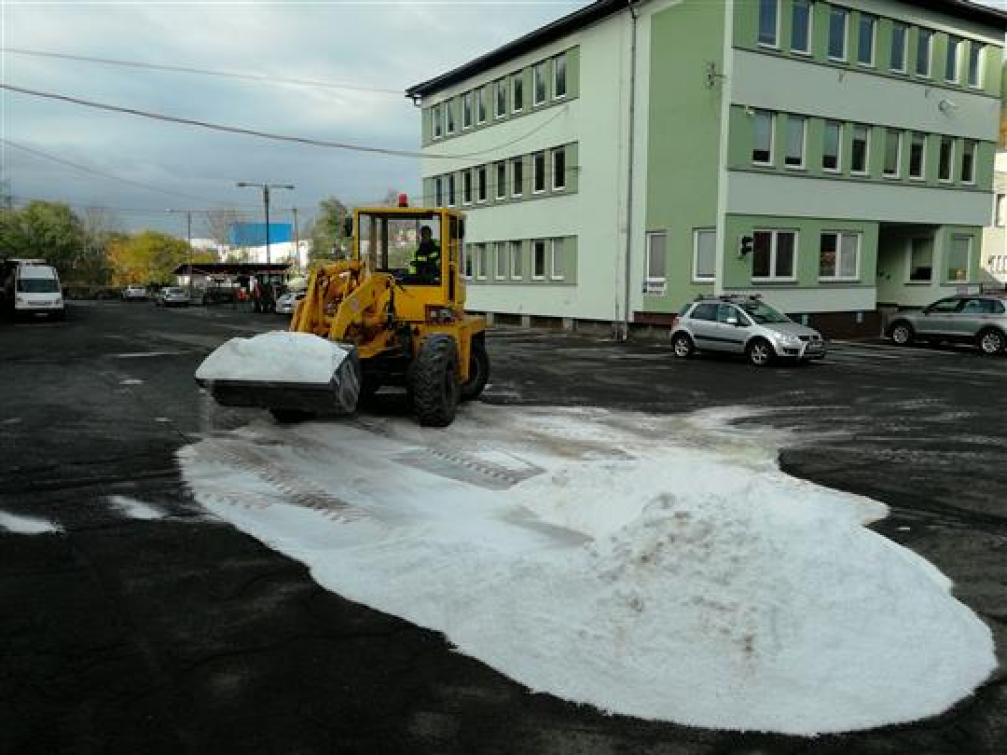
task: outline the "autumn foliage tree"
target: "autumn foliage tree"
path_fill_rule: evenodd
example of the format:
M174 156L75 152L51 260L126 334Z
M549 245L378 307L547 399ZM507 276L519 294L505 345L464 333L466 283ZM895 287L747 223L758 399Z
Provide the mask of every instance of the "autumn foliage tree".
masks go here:
M189 247L185 241L156 231L148 230L129 237L118 237L110 243L109 258L113 271L113 282L118 285L134 284L151 285L165 285L174 282L173 272L176 268L189 260Z

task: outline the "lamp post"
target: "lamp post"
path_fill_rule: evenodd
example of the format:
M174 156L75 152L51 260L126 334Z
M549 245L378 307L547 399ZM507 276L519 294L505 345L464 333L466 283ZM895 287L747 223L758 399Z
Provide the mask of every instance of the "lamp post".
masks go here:
M266 261L267 269L271 262L270 255L270 217L269 213L270 203L270 189L284 189L293 190L296 186L287 184L280 184L260 183L240 181L236 185L241 188L251 187L262 189L265 217L265 231Z
M191 301L192 293L192 279L193 275L192 262L193 253L192 244L192 234L191 230L192 224L192 210L170 209L166 209L166 213L185 214L187 219L188 272L188 295Z

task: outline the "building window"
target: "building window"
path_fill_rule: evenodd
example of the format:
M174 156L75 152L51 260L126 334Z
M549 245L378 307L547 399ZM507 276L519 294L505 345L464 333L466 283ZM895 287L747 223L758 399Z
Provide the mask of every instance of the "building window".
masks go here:
M485 203L488 197L487 174L487 170L486 166L481 166L476 169L476 198L478 203Z
M504 242L496 242L494 245L495 269L495 279L505 281L508 267L507 262L507 249Z
M466 280L472 280L474 276L474 251L475 245L467 245L464 250L464 260L463 275Z
M963 282L968 280L972 241L972 236L953 235L948 253L947 260L946 281L951 282Z
M523 159L519 157L511 160L512 197L520 197L523 193Z
M561 147L552 151L552 189L555 191L563 191L566 187L566 162L565 158L566 152L565 147Z
M829 232L822 232L820 239L819 278L831 280L856 280L859 275L859 257L860 235L855 233Z
M793 168L805 168L804 160L805 144L806 120L803 116L787 115L785 166Z
M949 35L946 50L946 56L945 77L946 81L953 83L958 83L959 79L959 56L962 39Z
M909 177L912 179L923 179L925 175L925 156L927 135L919 132L913 132L911 136L909 167Z
M753 279L772 280L791 280L795 279L796 247L797 235L795 231L781 231L755 230L753 234Z
M456 204L456 181L455 174L450 174L448 177L448 207L454 207Z
M929 77L931 72L931 49L933 33L929 30L920 28L918 31L918 40L915 73L923 77Z
M861 13L859 18L857 52L857 62L863 65L870 66L874 66L875 33L877 22L876 17L865 13Z
M517 113L523 111L523 73L518 73L511 76L511 104L512 112Z
M438 139L442 137L443 120L442 115L441 105L436 105L430 110L433 130L433 138Z
M541 280L545 278L546 268L546 242L540 239L532 240L532 278L536 280Z
M667 234L663 232L652 232L647 234L646 240L647 246L646 265L644 285L644 294L649 295L664 295L666 291L666 250Z
M942 136L940 142L939 160L938 169L938 180L942 181L951 182L953 175L954 153L954 138L947 136Z
M438 177L434 179L434 203L435 207L443 207L443 189L442 178Z
M546 62L536 63L533 69L533 105L537 106L543 104L546 100Z
M467 92L462 95L462 128L465 129L471 128L473 124L472 114L472 92Z
M995 214L995 222L996 226L1003 227L1007 224L1007 195L1003 194L995 194L995 206L994 210Z
M567 95L567 61L566 52L553 58L553 64L552 68L553 76L553 99L561 99Z
M716 262L716 234L715 229L696 229L694 233L693 281L710 281L715 278Z
M777 46L779 17L779 4L778 0L759 0L759 17L758 40L759 44L775 47Z
M889 67L893 72L905 73L907 69L907 48L908 28L904 23L894 22L892 27L891 36L890 59Z
M969 46L968 67L968 83L970 87L977 88L982 88L983 84L982 78L982 74L984 58L984 47L976 41L971 41Z
M496 118L504 118L507 112L507 84L505 79L499 79L494 84L494 114Z
M480 280L484 280L488 277L489 267L489 244L479 244L476 248L476 258L477 262L476 271L476 277Z
M844 62L847 58L846 46L847 42L847 23L849 12L844 8L834 6L830 8L828 42L828 55L830 59Z
M507 179L506 162L498 162L496 165L496 175L495 196L497 200L506 199L507 185Z
M471 170L465 170L462 175L462 198L463 204L467 205L471 204L473 199L472 172Z
M522 241L512 241L509 243L510 251L509 257L510 267L510 278L513 280L521 280L523 277L523 266Z
M811 50L812 28L812 17L813 19L811 0L793 0L792 9L792 19L791 50L796 53L803 54L810 54Z
M909 246L909 281L914 282L928 282L932 280L933 262L933 245L930 238L911 238Z
M753 164L772 165L773 159L774 114L768 111L758 110L753 113L753 126L754 134L752 156Z
M448 135L454 134L456 130L455 101L450 99L444 106L446 121L446 131Z
M975 184L975 161L977 146L977 142L970 140L965 140L963 143L961 173L961 182L965 184Z
M476 101L477 123L481 124L485 122L487 118L487 104L486 87L481 87L476 90Z
M546 179L546 154L543 150L533 155L533 193L537 194L545 191L547 182Z
M564 280L565 276L565 271L563 255L563 239L551 239L550 266L550 278L553 280Z
M860 124L854 124L853 129L851 151L851 173L860 174L866 174L868 171L870 127Z
M887 128L885 134L885 149L883 173L883 177L894 178L900 177L900 170L901 144L902 133L898 130Z
M840 150L842 142L842 123L835 121L826 121L825 125L823 151L822 166L823 170L831 172L840 172Z

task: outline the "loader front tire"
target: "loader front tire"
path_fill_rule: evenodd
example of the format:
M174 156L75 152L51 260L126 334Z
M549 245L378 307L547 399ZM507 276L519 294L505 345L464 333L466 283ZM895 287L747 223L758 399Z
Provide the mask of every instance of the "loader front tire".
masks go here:
M484 338L480 335L472 340L470 352L469 373L469 379L461 387L461 401L475 400L483 391L488 381L490 370L490 364Z
M412 369L411 390L414 410L421 426L434 427L446 427L454 420L460 396L460 387L458 379L458 350L453 337L442 335L434 335L427 338L421 346Z

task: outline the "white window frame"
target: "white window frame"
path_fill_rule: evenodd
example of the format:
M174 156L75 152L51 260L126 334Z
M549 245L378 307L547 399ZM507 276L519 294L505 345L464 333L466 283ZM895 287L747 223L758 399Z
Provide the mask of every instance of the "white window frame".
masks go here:
M871 126L864 124L853 124L851 136L851 160L850 171L851 175L869 175L870 169L871 136L872 132ZM864 165L863 169L854 169L853 152L852 147L856 140L857 128L862 128L865 134Z
M533 108L543 106L548 100L548 90L547 61L540 61L532 66L532 104ZM539 82L541 82L541 100L539 97Z
M445 125L445 132L448 136L453 135L456 131L456 125L454 113L454 99L450 99L443 103L444 107Z
M442 104L436 104L431 109L432 139L435 140L439 140L443 138L444 125L442 113Z
M552 85L552 100L564 100L568 95L569 87L569 75L567 54L564 52L553 57L551 61ZM559 94L560 72L562 69L562 75L563 91ZM562 62L562 68L560 68L559 62Z
M844 123L840 121L826 120L824 123L823 138L822 167L822 172L834 174L841 173L843 168L842 163L843 142L844 136ZM825 140L830 126L835 126L837 130L836 147L836 152L835 159L836 163L835 167L826 167L824 163L826 155L825 146Z
M489 199L487 165L481 165L475 169L475 198L477 204L485 204Z
M567 170L566 161L566 146L561 146L550 151L550 161L551 187L552 191L564 191L567 185L566 180L566 174ZM557 174L556 158L561 155L562 156L563 170ZM559 175L559 181L556 180Z
M496 185L494 195L495 199L500 200L504 200L507 198L508 178L507 161L499 161L495 163Z
M473 92L469 91L462 94L461 99L461 122L462 130L464 131L472 128L474 123L473 100Z
M756 276L753 270L752 281L769 282L795 282L797 278L799 247L799 232L795 229L782 229L758 228L753 230L753 247L756 234L767 233L771 235L770 248L770 274L766 276ZM776 274L777 262L778 241L781 234L793 235L793 249L792 270L789 275L780 275ZM754 266L754 247L753 249L753 268Z
M521 71L510 76L511 81L510 92L510 107L512 113L521 113L524 109L524 73ZM519 92L521 96L521 102L520 106L516 105L516 99Z
M960 178L962 184L971 186L976 184L978 147L978 143L976 140L966 139L963 142ZM967 179L965 175L966 159L966 155L971 151L971 175Z
M909 162L907 174L909 179L917 181L925 180L926 172L926 158L928 135L927 133L918 131L910 131L909 158ZM923 137L920 170L919 174L913 174L913 162L912 157L914 144L918 136Z
M490 265L489 254L490 244L487 242L483 242L477 245L477 252L475 272L477 280L487 280Z
M776 113L768 110L753 110L753 138L751 154L751 160L753 165L764 166L774 166L775 140L775 131ZM756 160L754 154L756 150L754 120L762 116L767 116L769 121L769 132L768 159L764 161Z
M476 244L465 244L463 248L463 264L461 273L464 280L469 281L474 280L476 270L475 263L475 251L478 245Z
M667 294L668 242L668 231L653 231L646 233L646 247L643 292L645 296L663 296ZM663 242L663 256L661 263L663 270L663 276L652 275L653 252L655 251L653 243L660 238Z
M524 166L523 157L518 157L510 160L510 164L511 194L512 198L518 198L524 196L524 177L523 168Z
M756 28L756 41L759 46L775 49L779 49L780 28L781 24L780 15L780 4L779 0L758 0ZM768 7L769 5L773 5L774 21L773 37L771 41L764 41L762 38L763 33L762 24L762 12L764 6Z
M806 165L807 123L808 119L804 116L789 114L786 117L786 135L784 153L784 165L785 169L794 170L806 170ZM799 162L793 164L789 162L791 158L790 150L791 144L791 124L796 123L799 119L801 127L799 149Z
M877 61L877 33L879 26L879 18L873 14L867 13L861 11L858 20L858 32L856 61L859 66L872 68L876 67ZM863 25L868 19L871 23L870 56L870 60L864 62L860 58L861 48L863 37Z
M546 252L546 241L543 239L533 239L531 242L531 278L534 280L544 280L546 277L546 267L547 263Z
M889 70L895 73L904 74L908 73L908 57L910 28L907 24L897 21L893 23L891 36L889 42ZM901 62L899 66L892 65L892 55L896 49L894 42L896 31L902 29Z
M462 206L468 206L473 203L474 191L472 171L471 169L463 171L462 176Z
M948 35L946 48L944 80L949 83L956 84L960 83L961 75L961 59L962 48L964 41L962 38L956 35Z
M442 177L438 176L433 179L434 196L433 199L435 207L444 207L444 188L442 182Z
M970 235L955 234L951 235L946 255L945 255L943 275L944 282L950 284L955 283L959 284L966 283L969 278L969 272L971 268L971 259L973 251L973 237ZM948 274L952 271L950 269L951 255L954 243L958 240L963 240L967 242L966 247L966 256L965 277L961 279L957 278L953 278Z
M902 130L890 128L886 128L885 133L884 156L882 167L882 177L891 180L899 180L901 176L902 144L903 134ZM888 144L888 136L893 133L896 137L896 164L894 173L888 173L887 168Z
M541 150L532 154L532 195L540 195L545 193L548 187L548 160L546 150ZM538 187L541 182L541 188Z
M913 69L914 74L920 77L928 79L932 78L933 68L934 31L920 27L917 31L917 41L916 58ZM919 67L921 42L925 34L927 40L926 61L926 72L921 72Z
M481 125L486 123L488 119L489 111L486 94L487 94L487 86L482 86L475 90L476 124Z
M550 279L554 281L562 281L566 279L562 256L564 240L561 238L554 238L550 240Z
M508 243L509 274L511 280L523 280L523 258L522 254L523 250L522 242L518 240L513 240Z
M1007 194L1000 192L994 194L994 222L997 227L1005 227L1007 224Z
M457 204L457 183L455 173L448 174L447 183L447 207L455 207Z
M850 11L845 8L837 6L829 6L828 32L826 38L826 52L829 61L846 62L849 60L849 29ZM842 38L842 51L841 56L834 56L831 51L832 44L833 18L840 15L843 17Z
M819 246L819 255L821 255L821 237L828 235L834 236L836 240L836 255L833 275L821 275L821 259L819 259L819 271L818 280L829 282L848 282L860 280L861 264L862 233L858 232L831 230L821 230ZM842 274L843 241L847 238L853 238L857 241L854 252L855 260L855 273L851 276Z
M939 183L949 184L954 182L956 159L956 139L945 135L941 135L938 147L938 162L937 179ZM950 150L948 162L948 173L946 177L941 177L942 161L941 159L946 138L950 146Z
M812 55L814 34L814 2L811 0L793 0L791 8L791 44L790 49L792 53L805 56ZM807 13L807 24L806 33L807 47L803 49L795 46L794 41L794 29L796 29L796 9L800 6L804 7Z
M928 284L933 282L935 270L935 253L934 240L926 237L912 237L906 240L906 264L905 283L913 285ZM913 278L913 263L914 241L923 241L929 243L930 263L930 275L926 278Z
M494 243L493 247L494 251L494 279L502 281L507 279L509 267L507 258L508 254L508 247L506 243L499 241Z
M494 85L494 117L498 120L506 117L508 109L509 97L506 77L495 80ZM502 104L503 106L501 110L501 91L503 98Z
M969 54L967 60L968 69L966 73L969 87L976 89L984 89L983 75L985 64L986 46L974 40L969 40ZM973 54L975 54L975 77L973 77Z
M716 280L716 258L717 254L716 233L716 228L696 228L693 232L692 282L697 283L708 283ZM713 271L708 275L699 273L699 267L700 239L708 236L713 236Z

